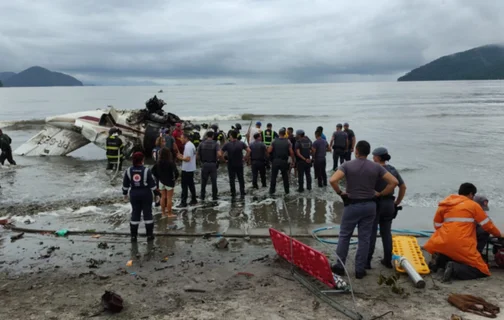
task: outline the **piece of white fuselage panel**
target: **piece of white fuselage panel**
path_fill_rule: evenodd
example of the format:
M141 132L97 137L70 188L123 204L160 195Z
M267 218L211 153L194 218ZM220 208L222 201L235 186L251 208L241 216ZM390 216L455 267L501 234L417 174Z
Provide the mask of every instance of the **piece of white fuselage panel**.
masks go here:
M31 156L61 156L66 155L88 144L90 141L80 134L76 132L69 130L46 126L43 130L15 150L14 153L18 155Z

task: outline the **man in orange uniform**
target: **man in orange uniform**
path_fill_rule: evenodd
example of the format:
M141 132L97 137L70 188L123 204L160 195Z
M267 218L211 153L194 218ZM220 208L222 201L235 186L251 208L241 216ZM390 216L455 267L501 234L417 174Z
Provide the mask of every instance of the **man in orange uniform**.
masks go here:
M501 237L501 233L486 214L478 203L476 203L473 199L477 191L476 187L470 183L463 183L459 189L458 195L451 195L439 203L438 209L434 218L434 224L436 231L425 245L424 249L433 255L433 259L429 265L432 271L436 272L438 268L444 268L443 282L446 282L453 278L463 280L467 280L485 277L490 275L488 266L483 259L477 248L476 230L476 226L475 222L481 226L484 230L497 237Z

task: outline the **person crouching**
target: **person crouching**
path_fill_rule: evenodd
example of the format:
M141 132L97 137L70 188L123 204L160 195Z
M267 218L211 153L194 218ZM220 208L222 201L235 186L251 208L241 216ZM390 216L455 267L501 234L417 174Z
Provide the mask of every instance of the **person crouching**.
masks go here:
M132 213L130 223L131 239L132 243L137 241L138 231L142 213L142 211L146 230L147 240L151 242L154 238L153 231L154 228L152 210L153 196L153 191L159 197L159 193L156 189L156 185L150 170L144 166L144 155L140 152L134 153L132 158L133 166L129 167L125 172L123 180L123 194L126 200L128 199L128 190L129 192L129 198L132 208Z

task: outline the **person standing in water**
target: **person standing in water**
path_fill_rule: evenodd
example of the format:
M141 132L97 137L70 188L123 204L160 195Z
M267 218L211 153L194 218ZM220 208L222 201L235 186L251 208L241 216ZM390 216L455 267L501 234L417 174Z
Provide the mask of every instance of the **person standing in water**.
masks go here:
M356 226L358 226L358 245L355 264L355 274L357 279L361 279L366 276L366 272L365 268L367 264L371 236L376 215L376 205L375 198L383 196L390 195L398 183L397 179L382 166L366 159L370 152L370 144L365 141L359 141L356 146L355 155L356 159L346 162L340 166L330 179L330 183L337 194L341 196L344 204L344 209L340 226L339 241L337 247L337 255L341 260L331 267L334 274L344 275L345 271L343 265L346 261L351 237ZM383 178L387 184L385 188L380 192L375 190L376 184ZM346 177L346 189L343 193L339 186L339 182Z
M5 135L1 129L0 130L0 151L1 149L0 162L3 166L6 159L11 165L16 165L16 163L13 159L12 154L11 144L12 140L6 133Z
M192 192L191 193L191 199L190 205L197 205L197 200L194 179L194 173L196 170L196 150L193 143L190 140L189 135L184 133L181 138L184 148L183 155L181 154L178 155L178 159L182 161L182 165L181 182L182 191L180 207L187 207L188 191Z
M156 179L161 195L161 209L162 215L171 218L178 217L172 213L173 196L175 183L179 176L179 173L175 164L171 150L167 148L162 148L159 153L159 158L152 168L153 175Z
M346 132L342 131L342 124L338 123L336 127L336 131L334 132L330 142L330 146L332 147L333 155L333 171L336 171L338 166L338 161L340 165L344 162L346 157L346 153L349 148L348 140L348 136Z
M222 148L222 152L227 152L228 158L227 162L228 164L228 171L231 194L232 199L236 196L235 181L236 177L238 179L241 199L245 197L244 166L244 158L243 151L246 151L245 159L249 159L248 158L250 154L250 149L244 142L237 140L238 133L235 131L231 131L231 141L227 142Z
M296 131L296 135L298 138L295 148L295 152L298 158L297 164L298 176L298 192L304 192L304 178L306 175L306 180L307 190L312 190L311 164L312 162L311 157L312 147L312 143L309 138L305 136L305 132L300 129Z
M125 199L128 200L128 190L129 192L129 200L132 207L132 211L130 223L131 241L136 243L138 234L138 228L141 220L142 212L145 225L148 242L154 239L153 229L154 231L154 223L152 214L153 192L157 196L159 196L155 182L150 170L144 166L144 156L142 152L135 152L132 158L133 165L125 171L122 188Z
M378 225L380 229L380 234L384 251L384 257L381 261L381 264L388 268L392 268L392 233L391 229L393 220L397 212L397 208L401 203L405 195L406 190L406 186L401 176L395 168L387 163L391 158L386 148L381 147L375 149L372 153L374 162L379 164L383 167L398 180L399 192L397 198L394 197L394 193L378 197L376 204L376 215L372 231L367 266L366 264L366 269L371 269L371 263L375 248L377 235ZM387 185L386 181L380 178L374 189L379 192L383 191Z
M272 167L269 193L272 195L276 192L276 182L279 171L281 173L284 186L285 194L289 194L289 185L288 170L289 166L288 159L290 157L293 163L295 162L294 157L294 153L291 144L287 138L285 138L286 132L285 128L281 128L279 131L279 138L274 140L270 147L268 149L268 154L271 155L272 161Z
M345 154L345 161L349 161L351 160L351 156L354 151L356 143L356 139L355 134L353 130L349 129L349 125L348 123L344 123L344 131L347 135L348 141L348 148Z
M219 143L213 139L215 133L212 131L208 131L206 134L206 138L200 145L197 151L198 156L202 164L201 167L201 192L200 197L203 202L205 200L206 192L206 186L209 178L211 179L212 189L212 200L217 202L218 198L217 173L217 168L218 160L222 157L222 153L219 146Z
M320 131L316 131L315 134L316 139L312 145L312 150L314 161L314 166L315 176L318 181L318 186L321 187L327 186L326 160L326 152L329 151L329 146L326 140L322 140L322 134Z
M327 141L325 134L323 132L323 128L322 126L318 126L316 130L317 131L321 133L321 139L325 141Z
M253 135L255 140L249 147L251 151L250 155L252 170L252 184L254 189L258 189L258 175L260 174L261 181L262 183L262 187L266 187L266 162L268 161L267 148L261 140L261 136L258 132Z

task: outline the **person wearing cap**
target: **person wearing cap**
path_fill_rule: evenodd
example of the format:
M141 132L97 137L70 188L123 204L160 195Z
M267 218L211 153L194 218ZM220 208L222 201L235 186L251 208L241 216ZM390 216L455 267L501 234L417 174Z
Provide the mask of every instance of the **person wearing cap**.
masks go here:
M256 132L253 137L254 137L255 141L250 144L249 147L251 151L250 154L251 163L252 171L252 185L254 189L258 189L258 175L260 174L261 181L262 183L262 187L266 187L266 162L270 160L268 160L267 148L261 140L261 135Z
M345 154L345 161L349 161L351 160L351 156L354 151L356 143L356 138L353 130L349 129L349 123L344 123L344 131L347 135L348 142L348 146L346 151Z
M160 195L150 169L146 168L144 165L144 156L142 152L135 152L132 157L133 166L129 167L124 173L123 184L122 188L125 199L128 199L128 190L129 192L129 200L132 207L132 211L130 223L131 241L136 243L138 234L138 228L141 220L142 212L145 225L148 242L154 239L153 229L154 231L154 223L152 214L153 192L156 196Z
M434 218L434 224L435 232L430 238L424 246L424 249L432 255L432 259L429 263L429 267L432 272L436 272L440 268L444 268L443 282L449 281L453 278L463 280L468 280L490 276L489 268L483 259L477 247L476 230L476 222L487 232L496 237L501 237L501 233L479 204L473 201L478 189L471 183L461 184L457 195L452 194L440 202Z
M172 135L176 143L176 144L180 154L184 152L184 144L182 141L182 136L184 132L183 132L181 123L176 123L175 129L173 130Z
M267 124L267 129L264 131L263 136L263 141L266 146L269 147L276 138L278 138L278 134L272 129L272 124L270 123Z
M250 153L250 149L244 142L237 140L237 131L231 131L231 140L225 144L222 148L222 152L227 152L228 158L227 160L228 168L229 181L231 193L232 198L236 197L235 180L236 178L239 183L240 195L243 199L245 195L244 168L244 160L248 159ZM247 151L244 159L243 151Z
M12 140L6 133L5 135L1 129L0 130L0 151L1 149L0 162L3 166L6 159L11 165L16 165L16 163L13 159L12 154L11 144Z
M289 157L292 159L292 163L295 163L294 157L294 153L290 141L285 137L286 133L286 129L282 127L279 131L279 138L274 140L268 148L268 153L271 157L272 161L272 167L270 183L270 188L269 192L272 196L276 190L276 185L277 177L279 172L281 173L284 186L285 194L289 194L289 179L288 175L289 165L288 161Z
M242 128L241 124L240 123L236 123L235 125L231 127L231 128L228 132L227 136L228 140L231 139L231 133L232 131L236 131L237 133L237 140L242 141L242 136L240 132L240 131Z
M119 170L122 170L122 165L124 158L124 152L123 154L124 145L122 141L119 137L121 130L117 128L111 128L109 131L109 136L106 140L106 156L108 161L107 166L107 170L112 170L116 168Z
M250 146L255 140L253 137L254 137L255 133L259 133L261 136L261 141L263 141L263 133L261 128L262 124L260 121L257 121L255 125L255 128L250 130L247 134L247 140Z
M322 140L322 132L317 130L315 133L316 140L312 143L312 152L314 160L314 165L315 177L318 182L318 186L321 187L327 186L326 160L326 154L329 150L329 145L326 140Z
M222 152L218 143L213 138L214 132L209 130L206 134L206 138L200 145L197 151L198 158L199 158L202 164L201 167L201 189L200 198L203 202L205 199L206 191L206 187L209 176L212 184L212 197L213 201L219 200L218 199L217 170L219 157L222 157Z
M312 186L311 167L312 162L311 158L312 144L311 140L305 136L305 132L300 129L296 131L296 135L298 138L297 142L295 146L295 152L299 160L297 161L298 181L298 192L304 192L304 178L306 175L306 180L307 190L311 190Z
M226 137L225 133L221 130L219 128L218 123L217 125L216 123L211 125L211 128L213 131L214 132L213 139L218 142L222 145L226 142Z
M348 137L347 133L342 130L343 126L340 122L336 126L336 130L333 134L329 145L331 146L333 153L333 171L336 171L338 166L338 161L341 166L345 160L347 151L349 146L348 141Z
M480 253L483 253L483 251L487 243L490 238L490 234L483 229L478 223L476 227L477 248ZM481 195L475 195L473 200L480 205L482 209L486 212L490 210L488 205L489 201L488 200L485 196Z
M384 256L380 263L388 268L392 268L392 231L391 233L392 222L395 217L397 212L396 208L400 205L405 195L406 190L406 186L401 176L393 166L387 163L391 158L387 149L383 147L375 148L372 153L374 162L379 164L395 177L398 182L399 192L397 198L395 198L394 193L378 197L376 204L376 215L373 227L369 250L368 261L366 268L371 270L371 263L375 248L378 228L379 226L382 243L384 251ZM374 189L379 192L383 191L387 185L386 181L380 178Z
M194 180L194 173L196 170L196 150L193 143L190 140L189 135L184 133L182 136L181 140L184 145L184 153L178 155L178 159L182 161L181 171L182 169L181 178L181 184L182 190L180 208L187 207L188 191L190 191L191 195L191 200L190 205L197 205L197 199Z
M197 150L201 142L201 136L200 132L201 128L200 125L194 125L191 134L191 141L194 145Z
M359 141L356 146L355 159L343 163L333 175L330 179L330 183L337 194L341 196L344 204L344 208L340 226L339 239L337 247L337 255L341 260L332 266L332 271L339 275L344 275L345 271L342 264L345 264L348 253L350 241L356 226L358 226L358 245L355 264L355 274L357 279L361 279L366 276L366 269L372 232L376 214L376 197L385 196L391 194L398 183L397 179L382 166L367 159L371 151L370 144L366 141ZM377 184L383 178L387 185L383 190L379 192L375 189ZM346 188L345 192L341 191L338 183L345 177Z

